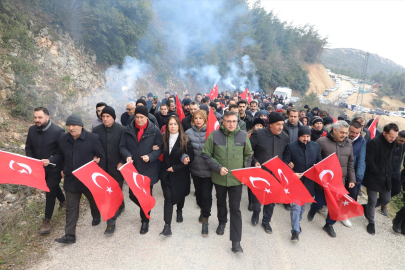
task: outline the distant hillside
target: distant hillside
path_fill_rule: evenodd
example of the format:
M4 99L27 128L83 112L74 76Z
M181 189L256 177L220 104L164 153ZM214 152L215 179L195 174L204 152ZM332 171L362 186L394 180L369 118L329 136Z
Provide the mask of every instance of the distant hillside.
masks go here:
M335 49L325 49L321 57L321 61L325 67L331 70L336 73L340 73L354 77L359 77L362 73L363 66L364 62L364 56L365 52L361 50L346 48L337 48ZM367 73L367 77L370 77L375 74L381 71L386 74L392 73L401 72L405 71L404 67L387 58L384 58L376 54L370 54L368 64Z

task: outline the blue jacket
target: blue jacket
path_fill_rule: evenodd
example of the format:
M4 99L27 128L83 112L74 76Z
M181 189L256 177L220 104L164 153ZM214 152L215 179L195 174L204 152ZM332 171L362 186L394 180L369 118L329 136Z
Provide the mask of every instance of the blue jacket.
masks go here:
M288 165L291 161L294 165L293 171L296 173L303 173L314 165L322 160L320 146L317 142L309 141L306 145L299 140L288 144L284 150L283 161ZM303 176L301 180L312 196L314 196L314 182L311 180Z
M356 182L360 184L361 184L363 180L366 167L366 161L365 163L366 153L366 144L367 144L365 139L360 133L359 137L352 142L354 159L354 167L356 178Z

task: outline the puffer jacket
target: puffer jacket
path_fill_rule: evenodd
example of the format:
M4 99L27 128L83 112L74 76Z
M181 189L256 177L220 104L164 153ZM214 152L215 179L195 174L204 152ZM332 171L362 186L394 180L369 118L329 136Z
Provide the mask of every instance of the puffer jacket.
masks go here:
M319 138L316 142L320 145L322 158L324 159L330 155L336 152L342 171L342 181L344 186L345 184L346 176L349 183L355 183L356 179L354 169L354 160L352 142L349 138L345 138L342 142L337 142L334 138L330 131L325 137Z
M206 140L206 125L200 131L196 126L192 125L192 127L185 132L191 142L194 152L194 161L190 165L191 174L203 178L211 178L211 170L209 166L203 161L202 156L202 151L204 144Z
M241 185L241 182L232 174L231 170L245 168L251 164L252 156L252 148L247 133L241 130L237 127L234 131L230 131L221 125L219 130L213 131L208 137L204 145L202 152L202 157L205 162L211 169L212 180L215 184L228 187ZM228 168L228 173L223 176L219 174L222 167Z

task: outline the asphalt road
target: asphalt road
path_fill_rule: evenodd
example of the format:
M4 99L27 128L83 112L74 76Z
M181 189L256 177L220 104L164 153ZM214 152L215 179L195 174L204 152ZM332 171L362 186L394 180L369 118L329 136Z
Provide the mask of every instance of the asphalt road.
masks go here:
M350 81L342 80L340 84L340 87L335 91L330 93L328 96L324 97L324 99L330 99L332 103L333 103L338 100L341 95L345 93L346 93L347 90L352 89L353 89L353 86L351 82Z
M229 222L223 236L216 235L215 231L218 224L215 195L213 201L212 215L209 223L210 235L204 239L201 235L201 225L198 221L199 211L192 194L187 197L183 212L184 223L176 223L174 218L172 225L172 236L167 238L158 237L164 226L163 215L163 196L159 183L154 187L154 194L157 200L156 205L151 215L150 229L147 235L139 235L140 226L139 209L128 197L128 185L124 186L126 210L117 220L117 228L115 234L109 237L103 235L106 225L102 223L92 228L90 210L79 221L77 232L77 242L72 245L62 245L55 242L40 263L32 267L32 269L154 269L405 269L405 236L391 231L392 224L389 218L376 213L376 236L371 236L366 231L367 220L363 217L352 218L353 228L348 228L339 222L334 225L337 237L332 239L322 229L325 222L325 214L317 214L311 223L307 219L308 205L301 222L302 232L298 244L290 241L291 236L290 213L281 205L276 206L271 224L274 234L266 234L260 225L252 226L250 221L252 213L247 210L247 192L245 186L241 204L243 223L242 245L244 254L234 254L231 250L231 243L229 239ZM57 238L63 235L63 231L53 232L51 237Z

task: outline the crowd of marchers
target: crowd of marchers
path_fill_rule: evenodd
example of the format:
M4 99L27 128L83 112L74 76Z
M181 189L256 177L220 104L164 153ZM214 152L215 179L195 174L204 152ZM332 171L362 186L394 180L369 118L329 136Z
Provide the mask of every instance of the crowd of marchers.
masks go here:
M325 194L321 186L303 176L303 172L330 155L336 152L342 172L342 181L352 199L357 200L363 186L367 189L368 203L363 205L365 218L369 221L366 230L371 235L376 234L375 213L378 206L382 214L387 215L387 205L393 196L401 193L402 183L401 169L404 153L405 131L400 131L395 123L386 124L382 133L371 134L362 116L349 120L346 115L340 115L336 121L327 111L305 105L302 109L284 103L283 97L256 92L250 102L239 97L237 92L232 95L221 93L213 100L199 93L194 98L186 94L180 104L170 92L166 92L165 97L161 102L151 93L127 104L126 111L118 118L115 109L102 102L96 104L97 118L93 121L91 131L84 129L81 117L73 113L66 120L67 133L51 121L47 107L39 107L34 110L34 125L29 128L26 146L26 155L43 161L49 190L46 194L45 216L39 233L48 234L51 230L51 221L57 199L61 209L66 209L65 235L55 240L60 243L75 243L80 201L84 194L90 203L93 227L101 223L100 212L89 189L71 173L90 161L95 160L100 167L116 180L122 189L124 179L118 168L131 161L139 174L149 177L151 195L159 181L164 196L163 217L165 224L160 235L164 237L172 235L173 208L176 204L175 219L177 223L183 222L183 210L186 196L190 194L191 179L194 186L196 202L200 209L198 221L202 224L201 235L208 236L213 197L211 191L215 188L218 224L216 234L220 236L224 234L229 217L230 238L233 252L244 252L241 246L242 232L241 199L244 186L230 171L236 169L258 166L278 155L296 174L316 201L310 205L307 217L311 222L317 213L325 213L326 218L323 230L331 237L337 237L333 226L335 222L327 213ZM272 233L271 221L275 204L261 205L251 190L247 188L247 210L252 212L251 224L258 225L262 211L261 227L265 233ZM298 241L301 230L300 222L306 208L293 203L282 205L291 214L291 241ZM405 206L396 215L392 227L395 232L405 234ZM106 221L105 235L112 235L116 228L117 219L125 209L124 201L113 218ZM211 111L220 123L219 129L207 134L207 119ZM140 235L148 233L150 221L140 208ZM129 188L129 199L139 206L139 201ZM180 105L185 116L181 121L176 109ZM352 227L350 220L343 220L343 225ZM59 184L64 177L63 190Z

